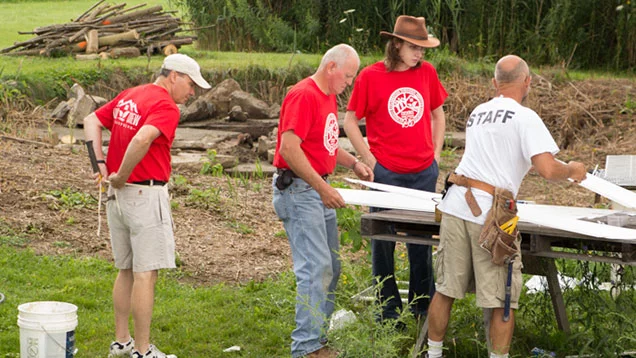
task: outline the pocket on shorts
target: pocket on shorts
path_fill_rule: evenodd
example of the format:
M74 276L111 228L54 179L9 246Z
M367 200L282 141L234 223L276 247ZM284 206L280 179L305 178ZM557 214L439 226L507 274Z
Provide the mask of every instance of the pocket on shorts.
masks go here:
M435 279L436 284L442 284L444 281L444 275L443 271L444 263L444 250L442 246L438 246L436 251L436 255L433 256L435 257L434 270L436 281Z
M147 195L139 196L129 196L122 200L122 209L125 211L124 216L128 217L129 227L151 227L161 223L160 214L158 206L152 208L150 199Z
M171 213L171 205L169 197L165 197L165 198L160 195L158 208L159 206L159 218L162 224L171 226L172 227L174 226L173 219Z

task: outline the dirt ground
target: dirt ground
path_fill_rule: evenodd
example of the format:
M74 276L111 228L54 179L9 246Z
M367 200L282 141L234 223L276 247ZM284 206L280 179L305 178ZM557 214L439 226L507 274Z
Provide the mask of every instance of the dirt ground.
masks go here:
M178 263L185 274L182 279L199 284L244 282L250 280L260 280L291 268L291 259L287 239L271 205L271 178L232 178L198 174L198 169L180 169L174 171L171 187ZM95 256L111 260L105 211L101 209L101 236L97 236L98 221L97 204L76 202L71 208L63 206L56 192L70 188L69 192L86 193L98 198L98 192L90 178L90 165L83 145L47 147L5 139L0 139L0 238L12 231L29 240L16 243L44 254L70 254L80 256ZM636 88L633 80L593 80L565 85L558 92L547 80L536 86L528 104L542 115L560 145L567 148L558 155L563 161L580 160L592 169L597 165L603 168L606 154L634 154L636 135L634 131L635 108L629 108L629 99L636 101ZM567 183L549 183L531 171L523 183L519 198L546 204L581 206L595 206L593 193ZM456 166L461 156L461 149L448 150L443 155L438 191L445 173ZM456 109L473 105L451 97L447 114L451 128L463 120L455 119L463 111ZM453 91L465 91L473 87L475 93L480 91L478 87L455 83L448 86ZM198 199L187 194L191 188L200 190ZM339 172L333 178L338 180L347 175ZM11 137L20 137L19 131L14 128ZM33 117L24 122L33 125Z

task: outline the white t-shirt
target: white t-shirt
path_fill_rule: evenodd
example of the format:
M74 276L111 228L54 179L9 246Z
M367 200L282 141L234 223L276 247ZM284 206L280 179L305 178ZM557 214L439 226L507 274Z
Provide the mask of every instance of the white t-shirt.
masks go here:
M466 145L464 154L455 172L470 178L488 183L494 186L510 190L516 197L522 181L532 165L531 158L535 155L548 152L556 154L559 149L547 128L537 113L512 99L500 96L478 106L471 114L466 124ZM464 197L467 188L453 184L438 207L441 211L478 224L483 224L492 204L492 195L473 187L473 193L482 211L481 215L477 217L473 216Z

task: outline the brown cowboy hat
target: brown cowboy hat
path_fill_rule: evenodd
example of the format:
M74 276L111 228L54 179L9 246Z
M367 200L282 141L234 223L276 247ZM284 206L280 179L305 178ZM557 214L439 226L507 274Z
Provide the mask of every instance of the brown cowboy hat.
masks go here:
M439 39L428 35L424 17L415 17L406 15L402 15L397 18L394 28L393 33L382 31L380 32L380 36L385 37L396 37L415 45L427 48L432 48L437 47L440 43Z

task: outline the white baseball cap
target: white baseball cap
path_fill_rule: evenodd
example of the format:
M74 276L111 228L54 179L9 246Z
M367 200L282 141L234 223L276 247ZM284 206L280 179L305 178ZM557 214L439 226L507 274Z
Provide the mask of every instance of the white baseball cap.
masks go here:
M181 73L188 75L193 82L198 86L204 89L208 89L212 87L209 84L202 76L200 72L200 67L196 61L190 57L184 54L172 54L166 57L163 62L162 69L172 70Z

